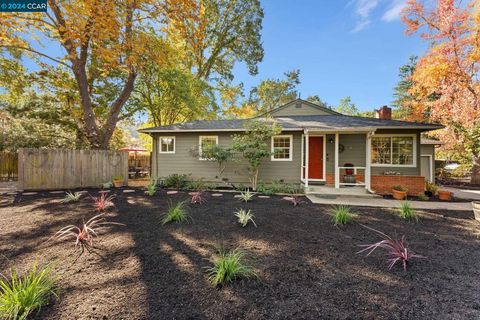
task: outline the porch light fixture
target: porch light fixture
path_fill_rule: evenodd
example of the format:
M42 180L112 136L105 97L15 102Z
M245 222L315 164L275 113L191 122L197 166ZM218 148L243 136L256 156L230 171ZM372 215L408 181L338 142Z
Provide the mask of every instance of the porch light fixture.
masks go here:
M330 138L329 139L329 143L332 143L330 144L334 143L334 138L332 137Z

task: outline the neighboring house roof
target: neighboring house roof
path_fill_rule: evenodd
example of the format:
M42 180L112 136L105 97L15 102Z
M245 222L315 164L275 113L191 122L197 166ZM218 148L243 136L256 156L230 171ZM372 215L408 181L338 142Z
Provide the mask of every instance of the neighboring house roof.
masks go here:
M426 131L443 128L443 125L424 123L410 122L395 120L384 120L380 119L336 114L338 115L319 115L297 116L285 116L269 118L254 118L258 120L271 122L276 121L281 125L283 131L300 131L307 130L330 131L371 131L377 129L418 129ZM251 121L251 119L243 120L201 120L176 124L172 125L149 128L138 130L143 133L164 132L188 132L217 131L244 131L244 125L246 121Z

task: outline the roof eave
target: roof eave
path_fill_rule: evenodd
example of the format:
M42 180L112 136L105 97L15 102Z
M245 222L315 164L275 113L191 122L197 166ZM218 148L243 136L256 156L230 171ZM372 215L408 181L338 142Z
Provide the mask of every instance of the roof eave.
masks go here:
M178 132L176 133L189 132L242 132L247 130L245 128L231 129L215 129L211 128L213 129L141 129L137 130L138 132L143 133L171 133ZM282 128L282 131L301 131L304 129L302 128Z

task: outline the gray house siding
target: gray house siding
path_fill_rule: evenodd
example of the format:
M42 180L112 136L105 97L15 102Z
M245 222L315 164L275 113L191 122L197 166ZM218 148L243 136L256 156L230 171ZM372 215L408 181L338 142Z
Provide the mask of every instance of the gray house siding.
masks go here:
M435 146L433 145L421 145L421 155L431 155L433 159L434 161L435 159Z
M298 100L292 102L288 104L283 107L277 109L270 112L270 115L274 117L302 116L319 115L328 115L337 114L336 112L326 109L320 106L317 106L312 103L307 103L303 101Z
M152 178L163 178L174 173L189 174L192 179L203 178L207 181L219 181L218 176L217 164L211 161L198 159L191 154L192 148L198 148L200 136L218 136L219 145L227 146L232 144L232 132L209 132L193 133L180 132L169 134L153 134L152 171ZM277 180L283 180L290 183L299 183L301 171L301 142L302 132L283 132L282 134L293 136L293 152L292 161L273 161L269 159L264 160L260 168L259 181L270 182ZM343 166L347 162L359 167L366 167L366 134L340 134L340 142L344 147L344 151L339 154L339 166ZM417 151L416 167L397 167L393 166L379 167L371 166L371 175L382 175L386 171L394 171L399 172L403 175L411 175L416 176L420 175L420 154L434 154L433 146L420 145L420 132L416 130L377 130L376 134L397 134L402 133L409 134L416 133ZM223 177L234 183L249 183L248 166L240 154L236 160L227 164ZM335 140L335 134L326 134L325 139L326 159L326 174L334 174L335 160L335 143L329 143L330 139ZM170 154L159 153L159 140L160 136L175 136L175 154Z
M365 167L366 163L366 134L339 134L339 143L344 146L344 151L341 153L339 153L339 166L342 166L346 163L351 163L358 167ZM334 142L335 135L326 135L326 174L334 174L335 170L335 143L331 143L329 143L330 139Z
M154 178L163 178L174 173L185 174L190 174L192 179L196 179L203 178L207 181L211 182L218 181L218 167L216 162L205 160L200 160L196 157L192 157L191 150L194 148L198 148L200 136L218 136L218 144L224 146L231 145L233 133L225 132L179 133L168 134L154 134L154 138L153 142L154 148L152 163L154 163L152 170L152 174ZM292 135L293 151L292 161L273 161L270 159L265 159L260 168L259 175L259 181L270 182L277 180L283 180L290 183L300 183L301 145L301 132L284 132L285 135ZM227 163L223 176L233 183L249 183L248 166L239 154L236 161ZM175 154L170 154L159 153L158 143L161 136L175 136ZM268 141L269 147L272 141Z

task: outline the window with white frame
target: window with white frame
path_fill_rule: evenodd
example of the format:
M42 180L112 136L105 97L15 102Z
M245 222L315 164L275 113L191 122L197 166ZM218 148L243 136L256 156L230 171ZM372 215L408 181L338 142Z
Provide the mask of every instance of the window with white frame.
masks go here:
M202 160L208 160L208 158L204 157L203 152L202 150L206 150L210 147L218 144L218 136L200 136L199 139L199 159Z
M416 166L416 135L379 135L377 136L373 136L371 142L371 160L373 166Z
M273 136L271 144L272 148L271 149L272 153L271 160L274 161L292 161L292 135L281 135L279 136Z
M160 153L175 153L175 137L171 136L173 137L161 137L159 143L160 141Z

